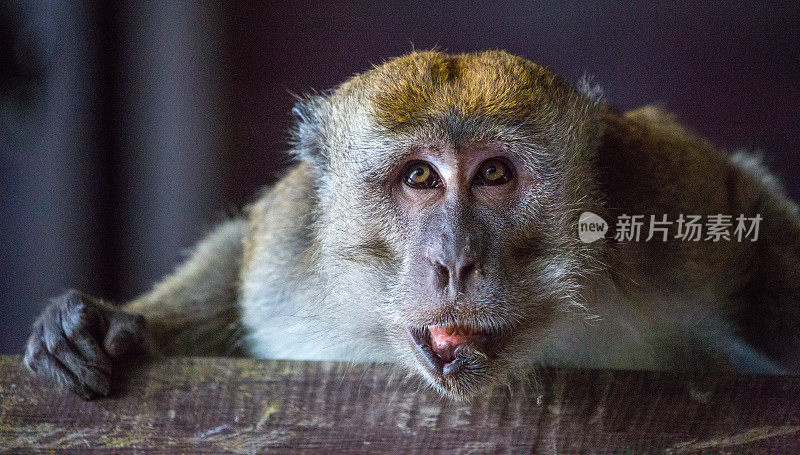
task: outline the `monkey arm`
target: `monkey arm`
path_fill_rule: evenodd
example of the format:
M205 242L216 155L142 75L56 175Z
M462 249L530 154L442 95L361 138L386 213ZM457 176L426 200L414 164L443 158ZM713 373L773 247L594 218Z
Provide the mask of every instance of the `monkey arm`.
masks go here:
M209 236L196 246L190 258L159 283L148 293L125 305L124 311L144 315L150 342L157 353L167 355L241 355L242 351L239 342L241 337L240 318L238 306L238 284L243 252L243 235L247 222L243 219L234 219L221 224Z
M231 220L221 225L198 245L190 259L147 294L121 308L73 290L53 299L36 321L26 347L24 362L32 372L71 389L86 399L109 394L113 377L125 372L125 361L145 357L149 354L165 355L174 354L218 355L240 354L237 297L237 285L242 255L242 238L246 220Z

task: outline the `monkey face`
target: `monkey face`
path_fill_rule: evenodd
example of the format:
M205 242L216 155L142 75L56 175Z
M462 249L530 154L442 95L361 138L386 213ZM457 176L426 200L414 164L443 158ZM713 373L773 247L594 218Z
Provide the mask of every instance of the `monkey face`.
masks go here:
M564 317L574 317L564 310L579 304L581 280L592 273L596 246L582 244L577 237L577 218L582 211L595 209L587 154L596 140L591 102L532 63L501 53L454 56L416 54L409 63L397 60L350 81L329 97L313 99L297 107L296 152L315 169L320 209L317 218L320 269L329 288L328 296L347 296L336 304L347 324L357 325L361 342L416 370L444 395L464 399L476 395L487 385L501 381L520 366L540 359L555 324Z
M552 285L560 280L547 269L551 254L548 236L558 231L540 218L546 198L540 193L551 191L541 182L536 183L524 157L519 156L513 147L498 141L468 141L455 146L451 143L429 144L413 147L390 174L391 198L405 231L405 250L400 273L403 297L394 303L405 333L405 341L419 371L442 392L455 397L469 397L484 385L499 378L526 354L524 346L530 349L540 343L558 313L561 290Z
M319 223L324 232L321 255L330 285L339 287L329 294L346 296L347 323L360 326L361 344L388 351L387 357L398 359L421 374L442 393L463 400L480 392L486 386L503 380L521 365L533 363L541 356L553 326L563 317L573 317L566 309L575 303L581 276L591 269L583 264L586 246L578 241L575 227L565 220L566 193L559 190L565 179L556 164L536 157L531 148L500 140L468 140L456 143L450 139L426 137L400 142L409 145L393 155L390 165L377 178L368 171L378 164L365 159L328 176L331 189ZM361 188L356 198L344 188Z
M404 320L406 338L418 368L439 389L453 396L466 396L497 372L497 364L514 332L520 311L510 302L512 277L502 265L507 262L514 222L531 183L531 176L520 160L499 143L479 142L462 144L457 149L451 143L415 147L412 153L398 164L391 191L394 202L403 216L408 238L402 273L405 297L397 303Z

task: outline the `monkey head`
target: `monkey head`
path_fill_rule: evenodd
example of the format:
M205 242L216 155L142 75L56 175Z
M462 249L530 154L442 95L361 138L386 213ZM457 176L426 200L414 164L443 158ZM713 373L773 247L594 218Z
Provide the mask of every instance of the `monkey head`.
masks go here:
M295 108L294 153L312 167L318 208L310 235L314 269L325 284L320 304L352 332L358 349L370 350L409 366L445 395L466 400L488 385L503 381L523 363L533 363L561 318L580 317L571 309L580 308L582 283L597 270L600 246L581 243L577 235L577 218L584 210L598 210L590 165L600 132L599 103L532 62L501 52L453 55L434 52L417 52L391 61L348 80L332 92L303 98Z

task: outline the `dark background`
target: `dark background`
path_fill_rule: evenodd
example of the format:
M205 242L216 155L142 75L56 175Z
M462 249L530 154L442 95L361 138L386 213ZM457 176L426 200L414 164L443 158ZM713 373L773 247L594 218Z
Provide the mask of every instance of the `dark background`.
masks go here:
M769 166L782 178L792 199L800 200L800 12L793 2L697 2L677 8L653 2L601 2L505 4L494 2L350 2L340 5L324 2L103 2L2 0L0 7L0 243L0 352L20 352L33 319L49 298L72 286L120 302L146 290L180 261L183 253L218 221L257 194L259 188L275 180L288 161L283 155L293 93L332 87L349 76L395 55L435 46L451 52L501 48L536 61L575 82L585 71L595 75L611 103L626 109L657 101L697 132L728 149L761 149Z

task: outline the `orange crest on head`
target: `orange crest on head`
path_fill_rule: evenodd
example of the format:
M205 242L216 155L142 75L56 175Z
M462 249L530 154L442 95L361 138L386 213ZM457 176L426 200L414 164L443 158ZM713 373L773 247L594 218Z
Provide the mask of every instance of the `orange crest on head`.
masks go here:
M488 119L501 122L510 121L516 123L537 117L552 107L554 103L561 103L572 96L573 89L560 78L548 72L544 68L525 59L499 51L490 51L473 54L451 55L431 51L414 53L390 61L365 74L370 80L373 87L371 94L375 115L381 125L390 130L400 132L419 126L422 122L454 115L470 119Z

